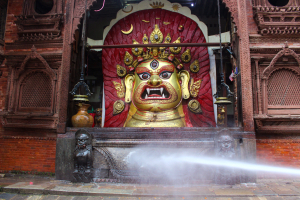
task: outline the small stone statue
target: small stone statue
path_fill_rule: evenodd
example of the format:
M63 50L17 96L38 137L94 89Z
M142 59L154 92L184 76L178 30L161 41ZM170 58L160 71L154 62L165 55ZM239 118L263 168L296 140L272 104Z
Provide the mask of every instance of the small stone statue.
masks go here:
M218 140L219 146L217 154L218 157L224 158L233 159L235 155L235 152L233 148L233 138L229 135L221 135Z
M95 112L96 113L95 118L95 127L101 127L102 123L102 108L97 108Z
M232 160L234 160L236 156L233 143L234 141L230 134L221 134L218 138L216 142L217 142L216 156L221 159ZM227 184L231 185L235 184L240 183L240 181L239 170L232 168L220 166L215 172L215 183L220 184Z
M76 182L90 182L91 177L92 157L92 153L91 136L88 132L82 129L79 129L75 134L76 144L74 152L74 170L73 174L75 183Z

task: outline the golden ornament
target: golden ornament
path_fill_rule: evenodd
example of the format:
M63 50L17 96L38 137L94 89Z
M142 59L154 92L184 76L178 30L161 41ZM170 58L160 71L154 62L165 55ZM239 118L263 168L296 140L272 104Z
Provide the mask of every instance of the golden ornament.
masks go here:
M132 53L136 56L138 56L142 54L143 52L143 48L141 47L137 48L139 47L134 47L136 48L132 48ZM134 38L133 40L133 44L139 44Z
M194 113L198 114L202 113L201 107L199 102L197 100L193 99L189 101L188 106L189 110Z
M164 7L164 4L160 2L154 2L151 4L149 4L153 9L162 8Z
M143 44L148 44L149 42L149 40L146 34L145 33L143 37L142 41L143 39Z
M124 63L128 66L132 64L133 60L133 57L130 55L131 54L126 51L124 58Z
M122 100L118 100L114 102L113 109L113 115L116 115L120 113L124 110L125 106L125 104Z
M125 89L124 84L122 79L121 82L121 83L114 81L112 81L114 85L117 92L117 96L120 98L126 97L125 96Z
M182 63L183 62L187 63L190 62L191 58L191 53L190 49L187 49L181 56Z
M130 34L133 30L133 25L131 23L131 28L127 31L125 31L121 30L122 33L128 35L126 34Z
M191 80L190 89L190 93L192 97L197 97L199 92L199 88L200 90L202 80L201 79L195 82L194 81L193 77Z
M190 66L190 71L194 73L197 73L200 69L199 61L197 60L195 60Z
M181 47L170 47L170 51L175 54L176 54L180 53L181 49ZM179 37L178 39L173 42L174 43L181 43L181 38Z
M176 3L175 2L172 6L172 9L175 11L179 11L180 7L181 7L180 4Z
M165 38L164 44L165 43L170 43L171 41L171 37L169 32ZM161 50L163 50L167 48L168 47L160 47Z
M150 39L151 43L155 44L160 43L163 41L163 35L158 26L158 24L155 24L155 27L153 31L150 36Z
M127 71L125 67L121 67L123 66L117 64L116 69L117 67L117 73L119 77L124 77L127 73Z
M151 21L143 20L142 19L143 22L148 23Z

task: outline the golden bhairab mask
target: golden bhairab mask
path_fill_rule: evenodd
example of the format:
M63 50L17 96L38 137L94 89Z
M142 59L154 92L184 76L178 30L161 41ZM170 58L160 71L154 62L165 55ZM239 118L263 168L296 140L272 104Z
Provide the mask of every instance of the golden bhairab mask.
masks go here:
M138 54L138 59L131 64L135 69L134 74L128 74L125 78L125 88L126 86L125 102L128 103L132 102L127 120L125 124L126 127L185 127L185 122L181 102L182 102L182 98L187 99L191 96L188 87L190 76L188 72L182 69L182 65L178 59L172 54L165 53L165 48L148 48L151 52L143 52L143 55ZM151 43L161 43L163 40L163 36L156 24L155 28L150 37ZM132 43L136 43L135 39ZM166 41L169 42L170 38Z
M138 110L144 111L159 112L168 110L172 108L176 108L181 101L181 88L178 79L178 74L176 69L171 62L157 59L154 59L143 62L136 68L135 79L133 90L132 102Z

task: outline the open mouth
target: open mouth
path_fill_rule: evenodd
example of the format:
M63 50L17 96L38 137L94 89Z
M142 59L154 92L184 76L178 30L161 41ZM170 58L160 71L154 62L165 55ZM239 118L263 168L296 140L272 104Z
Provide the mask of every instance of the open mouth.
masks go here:
M168 91L163 87L158 87L160 88L145 88L144 92L142 93L141 98L146 100L147 99L152 99L150 100L158 99L162 100L163 99L169 99L170 95Z

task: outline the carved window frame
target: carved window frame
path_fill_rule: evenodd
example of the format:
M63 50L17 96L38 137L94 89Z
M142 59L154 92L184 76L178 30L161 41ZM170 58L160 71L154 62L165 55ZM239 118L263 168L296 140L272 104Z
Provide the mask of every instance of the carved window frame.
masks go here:
M55 112L55 102L57 101L56 97L57 85L57 75L55 71L51 68L47 62L41 55L37 53L35 47L33 47L32 50L31 54L27 55L23 62L22 63L20 68L19 69L15 68L13 71L11 79L12 81L11 86L12 84L11 92L9 100L8 111L10 113L19 113L17 114L24 113L31 113L31 112L35 113L54 114ZM19 107L20 101L21 85L24 80L30 74L35 72L40 73L45 73L50 79L52 87L52 94L51 107L50 109L46 109L42 108L40 112L35 112L34 110L39 108L24 109ZM27 68L28 61L33 59L37 59L40 61L40 65L43 65L43 68L34 69L30 68Z
M56 91L56 82L46 70L40 69L35 69L33 70L28 70L20 76L17 85L17 90L18 92L16 97L15 106L15 111L18 112L24 112L41 113L45 113L54 114L55 93ZM34 73L44 73L50 79L51 89L52 87L51 98L52 96L51 100L50 107L30 107L26 108L21 106L22 100L22 96L23 88L25 84L22 82L31 76Z
M295 115L295 114L299 115L300 113L300 105L298 106L292 106L294 105L288 106L289 105L281 106L272 106L268 105L268 91L267 93L268 82L270 78L275 71L283 69L288 70L290 70L297 75L300 80L300 59L298 55L292 50L290 49L286 46L279 52L275 56L268 67L263 71L262 76L262 110L263 114L270 115ZM293 65L289 64L284 66L276 64L279 58L283 57L284 56L290 56L294 57L298 64L299 65Z

